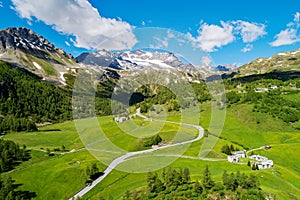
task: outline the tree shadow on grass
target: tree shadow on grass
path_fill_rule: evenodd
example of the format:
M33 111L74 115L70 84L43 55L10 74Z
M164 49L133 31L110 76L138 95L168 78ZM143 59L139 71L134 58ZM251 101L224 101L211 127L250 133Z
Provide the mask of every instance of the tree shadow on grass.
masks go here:
M13 184L12 186L14 190L14 194L15 198L18 197L18 199L30 200L38 196L36 194L35 192L31 192L26 190L17 190L19 187L23 185L24 184ZM15 180L12 181L15 182Z
M105 174L102 172L98 172L90 176L91 181L92 180L95 180L101 176Z

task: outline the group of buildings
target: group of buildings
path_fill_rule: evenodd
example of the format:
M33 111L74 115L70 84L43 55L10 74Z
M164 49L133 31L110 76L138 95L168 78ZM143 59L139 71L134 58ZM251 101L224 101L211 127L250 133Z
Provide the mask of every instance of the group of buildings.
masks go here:
M263 169L272 168L274 164L272 160L270 160L266 157L259 155L252 155L248 157L249 159L253 160L254 164L258 166L258 169ZM233 152L233 155L229 155L227 158L228 161L232 163L239 163L241 158L245 158L247 157L245 149L244 151L237 151ZM265 146L265 149L269 149L272 147L268 146Z

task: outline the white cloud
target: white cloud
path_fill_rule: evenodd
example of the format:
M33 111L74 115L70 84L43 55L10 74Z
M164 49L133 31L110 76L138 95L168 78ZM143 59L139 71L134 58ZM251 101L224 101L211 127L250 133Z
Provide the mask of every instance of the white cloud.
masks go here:
M221 21L221 25L213 25L215 24L210 25L206 23L203 23L198 31L198 36L194 37L189 33L187 33L187 37L194 47L199 48L207 52L212 52L216 51L223 46L227 45L233 42L238 39L237 35L240 35L243 43L247 43L247 46L241 51L250 51L253 47L250 43L254 42L260 37L267 34L265 30L265 25L263 24L253 23L240 20L235 21L231 21L225 22Z
M295 29L291 29L287 28L289 29L283 30L278 34L275 36L276 40L270 43L271 46L276 47L285 45L289 45L300 41L300 37L298 36L297 35L297 30Z
M0 3L0 7L3 7L3 4L1 0Z
M251 44L246 44L246 45L241 51L245 53L252 50L253 49L253 45Z
M294 16L294 22L298 23L300 20L300 13L298 12L296 12Z
M265 26L264 24L252 23L240 20L236 21L234 21L233 24L236 25L235 29L242 37L243 42L248 43L254 42L255 41L260 37L267 34L265 30Z
M295 43L300 42L300 35L298 32L298 30L300 26L300 13L298 12L296 13L295 13L293 22L291 22L287 24L287 28L285 30L281 30L274 38L276 39L274 41L270 43L271 46L276 47L286 45L290 45Z
M228 23L221 21L221 26L215 25L210 25L206 23L203 23L198 31L199 35L195 38L192 37L190 33L188 36L191 40L193 42L194 46L200 48L205 51L210 52L216 51L217 49L234 41L235 40L235 36L233 34L233 26Z
M46 24L52 26L55 30L64 34L75 36L74 46L90 49L102 49L113 50L128 49L132 47L137 41L132 31L134 27L118 18L119 20L101 17L98 10L91 5L88 0L53 0L49 1L41 0L12 0L14 5L14 9L21 17L32 21L35 19L42 21Z

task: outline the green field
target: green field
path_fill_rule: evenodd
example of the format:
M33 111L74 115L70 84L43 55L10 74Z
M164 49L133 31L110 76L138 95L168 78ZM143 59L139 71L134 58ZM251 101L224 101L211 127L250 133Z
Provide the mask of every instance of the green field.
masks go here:
M300 133L287 124L270 116L251 112L251 105L240 105L226 109L226 119L220 139L212 135L190 145L185 145L186 149L175 147L147 155L136 156L123 163L83 198L86 199L99 199L100 196L106 198L111 196L115 199L121 199L125 191L146 186L146 172L150 170L158 170L162 167L169 165L174 168L190 167L192 180L200 179L205 165L208 165L215 180L220 181L223 171L234 172L239 171L247 173L256 173L260 181L262 189L273 194L279 199L292 199L292 197L300 198L300 164L297 151L300 146ZM3 139L9 139L25 145L31 150L31 159L18 166L12 171L2 176L11 175L16 182L22 184L18 189L37 193L36 199L65 199L71 196L84 187L87 176L85 172L86 166L96 161L100 170L105 170L105 165L98 161L94 156L108 164L112 159L130 151L145 149L139 145L141 138L150 136L159 133L164 140L176 142L194 138L198 131L194 128L169 123L155 122L147 122L138 117L117 125L110 116L84 121L78 129L87 131L78 135L73 122L68 122L41 127L38 132L27 133L23 132L6 134ZM224 144L232 144L240 149L244 146L250 149L259 147L268 144L272 146L271 150L254 151L274 161L274 168L266 170L252 171L246 164L246 160L239 164L231 164L226 161L226 155L221 153L221 149ZM210 132L218 131L218 127L212 125L210 120L211 106L207 104L201 104L200 124ZM214 138L216 143L206 156L217 160L215 161L198 160L202 144ZM116 154L96 151L87 151L80 138L87 142L92 142L89 147L114 148L119 151ZM166 119L178 122L181 118L179 113L171 113ZM54 152L54 148L60 148L63 144L68 151L74 150L68 153ZM46 147L56 154L50 157L45 155ZM99 141L99 139L108 138L111 143ZM179 158L175 156L182 154L187 157ZM186 117L192 119L193 113ZM130 173L139 171L144 173ZM103 135L98 131L102 129ZM108 146L114 143L114 147ZM261 120L257 123L257 118ZM198 121L193 118L193 122Z

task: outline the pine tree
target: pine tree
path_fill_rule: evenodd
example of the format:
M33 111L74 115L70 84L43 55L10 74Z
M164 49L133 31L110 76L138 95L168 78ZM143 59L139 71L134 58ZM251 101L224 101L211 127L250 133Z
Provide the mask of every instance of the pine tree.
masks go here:
M250 167L251 165L251 163L249 159L247 165L248 166Z
M208 167L207 164L203 174L202 184L204 188L209 190L210 189L214 186L214 181L212 180L210 172Z
M197 179L194 185L194 192L200 194L203 192L203 188L200 184L198 180Z
M187 183L190 181L190 172L188 168L184 168L183 177L184 182Z
M223 185L227 188L228 188L229 180L229 178L226 170L225 170L222 176Z

